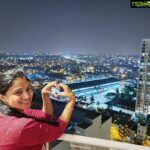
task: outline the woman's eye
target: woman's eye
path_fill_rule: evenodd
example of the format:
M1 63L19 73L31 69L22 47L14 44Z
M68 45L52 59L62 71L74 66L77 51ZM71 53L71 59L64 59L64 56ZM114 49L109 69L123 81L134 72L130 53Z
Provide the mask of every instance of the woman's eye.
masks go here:
M22 93L22 91L18 91L14 94L21 95Z

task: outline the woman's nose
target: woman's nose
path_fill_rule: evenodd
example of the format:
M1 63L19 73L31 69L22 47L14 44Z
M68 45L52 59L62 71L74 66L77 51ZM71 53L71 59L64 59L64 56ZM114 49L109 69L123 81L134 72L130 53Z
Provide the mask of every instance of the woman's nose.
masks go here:
M24 99L28 99L30 97L28 92L24 92L24 96L23 94L24 98Z

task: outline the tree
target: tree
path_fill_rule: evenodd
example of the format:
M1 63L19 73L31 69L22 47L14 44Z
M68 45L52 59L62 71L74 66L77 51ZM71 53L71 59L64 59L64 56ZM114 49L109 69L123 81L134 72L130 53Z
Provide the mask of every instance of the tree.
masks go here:
M83 98L84 103L85 102L87 101L87 97L85 95Z
M136 95L136 90L133 86L129 85L126 85L123 90L124 94L125 94L125 98L123 99L128 100L133 100L133 99Z
M90 98L91 103L95 102L94 101L94 96L92 94Z
M97 103L96 103L99 108L100 103L98 100Z
M115 99L119 99L120 97L120 93L118 88L116 88L116 94L115 92L116 96L115 94Z
M136 120L136 121L142 125L146 125L147 123L147 119L145 115L141 113L137 113L139 114L135 114Z
M116 102L118 102L119 98L120 100L121 95L118 88L117 87L115 92L110 92L105 95L105 97Z
M107 104L107 108L108 110L112 110L113 106L112 102L108 102Z

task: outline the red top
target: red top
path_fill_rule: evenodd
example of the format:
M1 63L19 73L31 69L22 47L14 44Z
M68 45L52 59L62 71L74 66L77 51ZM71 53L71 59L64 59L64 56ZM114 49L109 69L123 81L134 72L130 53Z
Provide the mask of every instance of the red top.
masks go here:
M67 123L59 119L56 121L60 123L59 124L58 126L55 126L40 122L38 122L34 119L30 118L19 118L12 116L1 116L0 119L0 150L41 150L43 143L55 140L62 134L67 126ZM46 114L40 110L37 110L29 109L24 112L29 116L33 116L40 119L51 120L53 117L54 116Z

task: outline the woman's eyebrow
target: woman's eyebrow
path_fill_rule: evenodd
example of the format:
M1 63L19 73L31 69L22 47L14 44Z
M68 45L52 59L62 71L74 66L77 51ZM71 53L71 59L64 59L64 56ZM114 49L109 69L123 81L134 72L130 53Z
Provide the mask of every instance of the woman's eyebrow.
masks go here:
M24 89L22 88L16 88L18 89L14 89L13 92L14 93L18 91L22 91Z
M21 90L25 89L23 87L19 87L15 89L14 90L14 91ZM30 85L29 83L28 86L26 88L32 87L31 83Z

